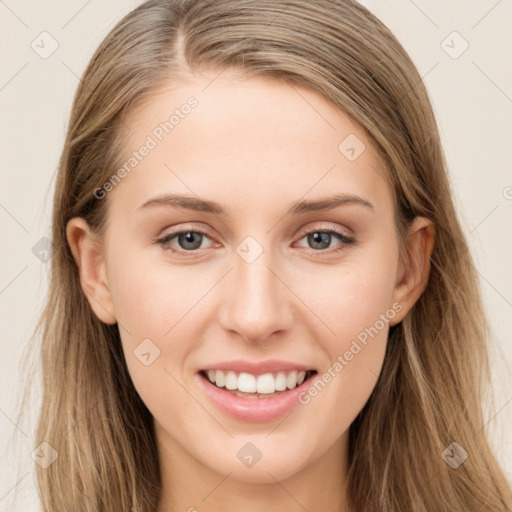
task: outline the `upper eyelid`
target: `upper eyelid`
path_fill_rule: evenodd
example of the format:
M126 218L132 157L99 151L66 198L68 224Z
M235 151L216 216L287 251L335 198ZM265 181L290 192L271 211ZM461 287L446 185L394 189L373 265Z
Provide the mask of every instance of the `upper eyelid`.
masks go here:
M299 231L299 234L305 234L316 231L322 231L331 229L335 229L337 231L341 232L344 236L352 238L353 236L355 239L355 234L352 230L347 227L341 227L332 223L329 226L321 225L321 221L307 226ZM348 233L344 233L345 230Z
M354 234L352 230L346 226L343 228L339 226L336 226L333 228L334 223L331 222L331 224L327 226L319 224L322 222L329 222L327 221L320 221L318 222L300 229L298 232L299 234L306 233L316 230L320 231L324 230L333 229L343 232L344 228L349 233L342 233L351 238ZM208 229L206 228L184 225L186 227L178 228L169 232L159 236L158 238L162 238L170 235L174 235L179 234L185 232L199 232L204 234L212 238L216 237L211 236Z

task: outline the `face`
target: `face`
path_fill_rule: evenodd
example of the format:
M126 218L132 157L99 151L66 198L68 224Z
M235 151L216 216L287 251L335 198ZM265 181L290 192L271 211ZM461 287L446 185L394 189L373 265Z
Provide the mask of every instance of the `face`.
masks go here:
M268 482L285 479L324 459L344 454L349 426L368 400L382 367L389 327L401 319L409 307L400 299L398 283L400 269L391 190L375 152L363 131L343 113L314 92L279 82L236 76L225 71L220 76L205 74L161 91L125 120L130 130L125 161L130 172L120 173L122 180L108 184L97 194L109 203L109 219L102 245L102 273L107 293L91 303L104 322L108 310L118 323L127 364L136 389L154 417L160 451L174 460L189 458L202 467L245 482Z

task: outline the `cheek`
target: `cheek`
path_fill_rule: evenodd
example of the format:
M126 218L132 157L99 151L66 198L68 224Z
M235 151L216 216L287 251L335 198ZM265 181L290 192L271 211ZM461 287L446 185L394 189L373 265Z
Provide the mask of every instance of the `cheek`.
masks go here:
M337 266L333 267L319 280L315 277L315 287L317 300L314 293L309 292L309 298L321 317L330 328L332 334L326 338L330 340L330 353L344 349L350 340L356 339L358 335L376 324L379 331L384 330L381 320L382 315L386 315L385 324L386 329L395 312L392 307L392 298L395 282L398 252L395 246L383 240L379 243L375 242L372 246L351 255Z
M130 255L112 254L112 261L116 261L116 266L108 275L112 277L110 286L115 309L119 322L123 324L135 342L137 337L161 339L176 325L186 312L186 307L195 297L195 286L190 280L190 272L182 272L179 267L151 263L152 256L141 250L138 254L134 250Z
M394 281L384 274L379 272L373 268L360 273L354 273L340 278L336 300L332 300L330 308L330 315L333 320L333 329L336 333L335 337L343 342L350 338L356 338L368 328L377 324L378 329L383 330L380 320L384 314L387 318L391 313L389 311Z
M186 422L197 413L197 407L186 390L187 384L183 379L182 371L186 363L188 354L194 349L194 343L187 343L187 327L194 317L194 309L187 314L193 304L201 298L199 292L191 291L189 282L180 282L180 271L163 271L155 266L137 267L134 257L121 262L116 271L116 284L113 291L113 297L120 324L125 328L119 328L128 371L137 392L153 416L160 424L171 425L173 431L181 432L186 430Z
M391 247L380 246L376 244L373 249L337 269L330 278L323 281L325 293L323 299L312 306L331 331L328 335L322 326L323 337L317 333L318 339L327 358L316 380L316 384L303 397L302 402L316 412L312 415L328 413L329 423L339 425L347 428L363 407L374 389L384 359L390 322L401 309L401 305L391 303L394 286L397 257L397 252Z
M187 312L200 298L200 290L191 290L190 279L186 279L181 271L148 264L148 258L143 251L126 253L122 249L122 244L118 244L110 256L117 263L109 272L109 282L127 366L137 391L150 408L152 401L160 394L163 387L167 388L170 397L176 386L170 374L175 374L174 367L179 367L192 347L182 342L186 337L183 328L193 315Z

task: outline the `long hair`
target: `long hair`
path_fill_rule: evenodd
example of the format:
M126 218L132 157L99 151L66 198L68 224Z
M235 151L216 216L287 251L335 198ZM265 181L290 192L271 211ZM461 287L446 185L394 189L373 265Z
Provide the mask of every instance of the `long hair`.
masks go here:
M408 262L404 243L408 225L415 216L425 216L435 224L436 237L427 287L405 318L390 329L383 367L373 393L349 429L349 500L356 511L464 512L473 511L503 512L512 510L512 491L487 440L482 408L490 387L488 352L489 329L483 308L478 278L456 210L439 133L427 91L410 57L389 30L363 6L352 0L149 0L125 16L108 34L90 60L75 95L55 186L52 222L52 254L48 297L33 336L39 339L43 394L34 444L45 442L59 455L47 468L36 466L38 487L44 512L155 511L161 486L152 416L134 389L124 358L117 324L105 325L96 318L80 285L78 270L66 241L66 224L72 217L81 216L100 234L108 217L108 198L98 201L93 192L105 183L121 163L126 113L146 103L160 86L201 71L236 69L249 76L279 80L317 91L363 128L378 154L393 190L395 223L400 243L400 258ZM455 441L469 456L456 470L441 455Z

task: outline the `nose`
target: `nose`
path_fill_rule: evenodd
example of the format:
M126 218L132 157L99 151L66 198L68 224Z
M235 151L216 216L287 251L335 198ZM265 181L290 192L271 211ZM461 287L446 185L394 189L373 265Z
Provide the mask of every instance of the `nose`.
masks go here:
M281 336L293 325L293 309L292 302L293 294L286 285L286 281L267 256L265 251L254 261L249 263L236 254L234 255L235 267L227 281L220 317L221 326L227 331L236 333L247 342L259 343L271 340L275 341L275 337L279 332Z

